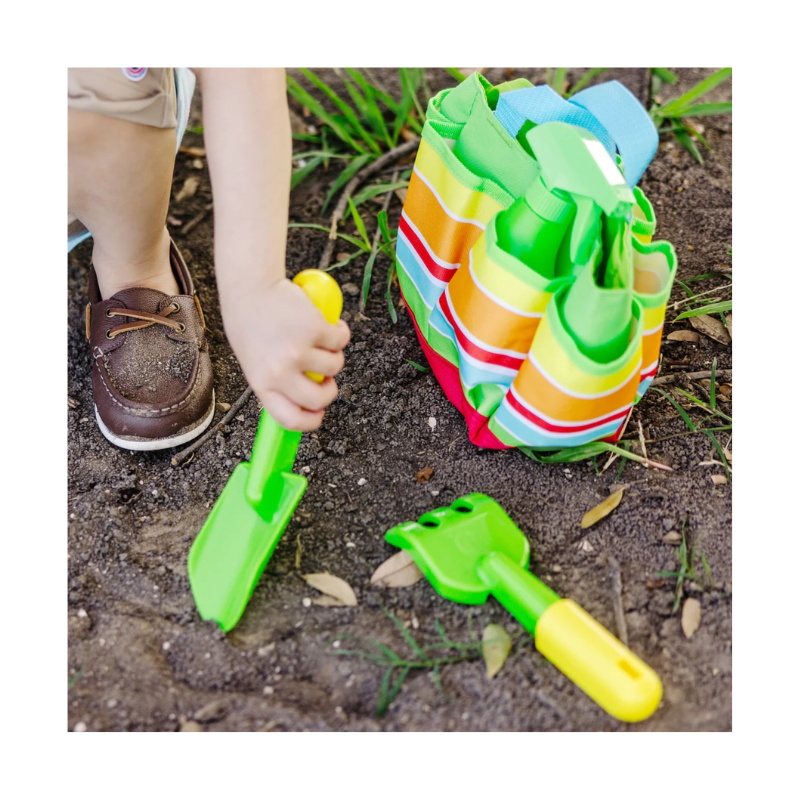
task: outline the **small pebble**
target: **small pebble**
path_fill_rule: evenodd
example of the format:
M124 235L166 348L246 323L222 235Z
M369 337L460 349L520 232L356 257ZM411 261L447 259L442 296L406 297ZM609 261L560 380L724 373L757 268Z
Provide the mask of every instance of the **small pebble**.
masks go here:
M169 650L171 645L172 644L168 641L165 641L162 645L162 649L165 651Z
M80 618L85 618L88 616L86 611L82 608L77 611L77 616Z
M346 547L351 548L355 548L356 546L357 545L353 542L347 542L346 545Z
M266 695L270 695L274 694L274 688L271 686L265 686L263 689L263 693Z
M693 245L687 245L687 250L692 251L695 249Z
M346 283L341 286L342 292L350 296L357 296L359 293L359 288L356 284L349 282L351 283Z
M435 417L429 417L427 423L431 430L435 429L437 422Z
M561 572L562 570L561 566L557 565L553 565L551 568L551 571L556 574Z
M682 539L681 535L676 531L671 531L667 533L662 537L663 543L671 545L678 545L681 543Z
M84 732L87 730L87 726L84 722L80 721L74 726L74 732Z
M112 709L116 707L118 703L118 701L117 700L112 698L107 701L107 707Z
M358 481L358 485L361 486L365 485L367 483L367 479L362 477Z
M306 597L302 599L302 605L307 608L311 606L312 603L310 598Z
M332 643L332 647L336 649L338 649L340 646L341 642L338 640L337 640Z

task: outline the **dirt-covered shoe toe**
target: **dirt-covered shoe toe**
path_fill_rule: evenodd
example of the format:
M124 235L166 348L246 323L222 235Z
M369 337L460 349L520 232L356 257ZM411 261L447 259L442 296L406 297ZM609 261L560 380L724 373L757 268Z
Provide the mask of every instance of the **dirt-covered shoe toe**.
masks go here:
M92 377L96 416L101 431L110 442L129 450L157 450L181 445L201 434L211 422L214 410L213 377L202 311L188 270L176 246L171 242L170 259L181 294L173 296L148 288L126 289L105 300L101 299L95 272L91 270L86 318L87 336L91 345L93 364Z

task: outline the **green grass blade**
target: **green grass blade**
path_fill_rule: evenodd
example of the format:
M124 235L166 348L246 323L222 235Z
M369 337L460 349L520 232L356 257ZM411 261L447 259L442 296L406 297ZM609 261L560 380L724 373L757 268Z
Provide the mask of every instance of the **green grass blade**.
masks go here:
M371 248L365 225L353 202L352 198L348 197L347 199L348 205L353 216L356 227L364 242L369 249Z
M386 213L383 212L378 215L378 224L385 243L390 244L394 241L388 226L388 218Z
M304 166L297 169L292 172L290 186L292 190L322 163L324 157L318 156L313 158Z
M697 430L696 426L687 413L674 398L665 391L657 387L653 387L667 399L675 408L689 429L693 432Z
M309 69L305 68L300 68L301 73L330 99L342 113L355 132L367 145L371 149L377 154L381 154L381 149L371 136L362 126L351 106L323 81Z
M329 266L323 271L329 272L336 268L338 268L346 265L356 258L365 254L360 250L353 253L349 254L344 258L340 261Z
M672 100L662 107L661 113L666 116L678 117L682 116L682 112L688 109L694 102L732 76L732 68L723 68L702 81L678 98Z
M564 95L567 99L584 88L595 78L607 70L609 68L590 68L584 73L575 85Z
M292 160L295 161L302 159L319 156L325 159L331 159L329 158L348 160L355 158L352 155L328 150L313 150L311 151L305 151L297 152L292 155Z
M397 313L393 301L391 293L393 279L396 272L396 261L392 261L390 265L388 273L386 293L385 295L391 320L395 324L397 323L398 319Z
M421 68L408 69L404 68L400 70L401 74L401 81L403 74L408 85L409 89L419 119L425 120L425 113L419 101L418 96L419 89L422 82L423 72Z
M691 106L680 114L680 118L686 118L703 116L732 114L732 102L721 102L719 103L696 104Z
M328 193L323 204L321 211L324 213L332 198L341 187L345 185L356 172L372 159L372 155L368 153L354 157L347 166L337 178Z
M399 692L405 679L411 670L411 666L405 666L401 671L396 680L390 687L390 683L393 667L388 669L381 684L378 707L376 711L376 716L381 717L384 715Z
M407 363L408 363L418 371L422 373L429 372L431 367L426 367L419 364L411 360L406 359Z
M564 91L564 86L566 82L566 78L567 68L556 68L555 71L553 81L553 89L560 95L562 95Z
M725 470L726 476L729 481L731 478L731 473L727 459L721 446L713 433L709 431L705 431L706 434L711 441L719 456Z
M365 267L362 281L361 302L361 309L363 310L366 306L370 286L374 263L380 250L377 248L371 252Z
M287 75L287 89L290 95L307 107L323 123L329 127L338 138L358 153L363 153L367 152L363 146L357 142L353 138L336 120L334 116L328 114L318 101L297 83L292 77Z
M658 77L663 83L672 84L676 83L678 80L678 76L667 68L652 68L652 74Z
M296 132L292 134L292 139L300 141L305 141L314 143L319 144L321 143L321 137L309 134Z
M712 303L701 307L692 309L684 312L675 318L674 322L690 317L716 313L723 313L732 310L732 300L726 300Z
M397 112L398 104L393 98L373 83L370 83L361 73L358 69L352 68L346 68L347 73L364 92L367 98L371 95L379 100L393 113Z
M356 207L360 205L364 202L373 198L399 189L408 187L410 181L399 181L382 184L378 184L367 187L353 197L353 203Z
M714 411L716 408L716 381L717 359L715 356L712 363L709 394L710 398L709 404Z
M452 77L459 83L463 82L467 77L456 68L444 68L447 73Z
M341 239L358 247L367 253L371 250L371 246L367 243L350 235L337 231L337 239ZM317 224L307 223L288 223L287 228L307 228L322 231L329 234L330 230L328 227Z
M696 160L700 164L704 163L702 156L694 143L686 131L685 129L679 131L677 130L673 133L679 142Z
M361 93L353 81L345 75L341 74L337 71L347 90L356 105L362 117L370 126L374 135L383 139L388 147L391 140L381 111L377 103L374 93L369 86L365 95Z

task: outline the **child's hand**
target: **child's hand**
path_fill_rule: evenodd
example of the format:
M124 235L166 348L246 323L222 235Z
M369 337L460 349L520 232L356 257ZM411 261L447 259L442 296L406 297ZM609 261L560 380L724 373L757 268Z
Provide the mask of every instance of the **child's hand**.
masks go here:
M350 340L350 329L342 320L336 325L330 325L301 289L285 278L267 287L256 286L223 300L222 308L226 332L249 384L268 412L288 430L303 431L314 430L320 426L325 408L337 398L338 389L333 377L340 372L344 364L343 350ZM328 376L319 384L307 377L306 371Z

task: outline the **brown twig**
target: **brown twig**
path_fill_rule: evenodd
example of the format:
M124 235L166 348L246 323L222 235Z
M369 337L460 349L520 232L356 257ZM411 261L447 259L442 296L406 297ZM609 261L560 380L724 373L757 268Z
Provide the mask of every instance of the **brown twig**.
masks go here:
M217 432L223 428L247 402L252 393L252 389L248 386L247 388L232 406L222 419L215 425L211 425L204 435L198 438L189 446L172 457L171 462L171 466L179 466L186 458L197 450Z
M202 210L184 226L179 231L182 235L186 235L205 219L206 216L213 206L213 203L209 203L204 206Z
M353 176L344 189L334 210L331 217L329 238L318 265L318 269L326 270L330 264L335 245L337 228L338 223L342 217L347 206L348 199L359 185L385 166L417 149L419 145L419 138L392 149L376 160L359 171Z
M695 380L700 379L710 379L712 375L711 371L697 371L699 372L679 373L658 377L653 380L651 386L663 385L673 383L684 377ZM728 370L717 370L716 375L717 381L724 380L732 380L732 369Z
M377 226L373 238L370 258L373 258L378 248L378 244L381 237L381 231L380 226ZM382 205L382 210L387 211L394 192L386 192L386 196ZM366 299L362 293L359 312L365 311ZM400 170L396 167L392 174L391 182L395 183Z
M621 575L619 565L615 558L609 556L609 563L611 570L614 614L619 640L626 646L628 646L628 636L627 627L622 605L621 592Z

